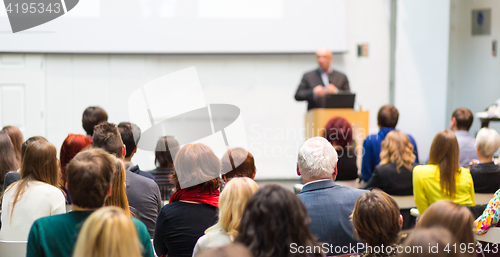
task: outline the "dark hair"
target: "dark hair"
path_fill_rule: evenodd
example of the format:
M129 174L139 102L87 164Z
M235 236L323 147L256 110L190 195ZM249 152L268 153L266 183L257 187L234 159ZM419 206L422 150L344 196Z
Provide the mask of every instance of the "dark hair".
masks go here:
M21 149L23 141L24 141L22 132L17 127L13 126L6 126L2 128L2 131L6 133L11 139L14 149L18 163L21 164Z
M228 180L234 177L244 177L253 178L256 169L253 155L245 149L241 148L235 148L227 151L223 156L221 160L221 170L222 176Z
M395 128L398 122L399 114L398 110L392 105L384 105L380 109L379 108L377 120L378 118L378 124L380 127Z
M92 143L94 147L103 149L109 153L114 155L118 158L123 158L123 142L119 131L117 127L112 123L105 122L96 126L94 130L93 141Z
M209 147L200 143L195 144L187 144L179 151L174 161L175 171L172 177L172 181L177 191L181 189L180 181L184 185L189 185L183 189L192 190L197 186L202 185L201 191L209 190L210 193L220 188L221 183L219 175L220 173L220 161ZM201 183L200 181L206 181Z
M439 169L441 190L442 194L447 196L453 199L456 193L456 174L461 172L461 169L459 165L459 146L455 134L450 130L442 130L437 133L432 142L429 157L429 164L438 165Z
M399 206L394 199L383 191L376 189L372 191L364 194L359 197L356 202L351 216L353 225L359 238L371 246L391 245L398 242L398 235L401 229Z
M411 257L424 257L428 256L445 257L461 257L466 255L457 250L450 250L453 244L460 245L456 238L451 234L449 230L439 226L434 227L414 229L410 235L405 241L400 253L396 256ZM433 251L431 253L431 247Z
M84 135L74 134L69 134L65 140L64 140L60 150L61 175L63 185L66 181L66 166L77 153L83 150L87 146L91 145L91 141L88 137Z
M17 160L14 148L10 137L4 132L0 132L0 185L3 185L6 173L10 171L17 171L19 168L19 164Z
M298 197L288 190L278 185L267 185L260 189L249 199L245 208L239 229L238 235L234 241L241 243L246 246L255 257L265 257L278 256L282 257L291 256L322 256L320 247L311 233L309 227L311 220L305 207ZM299 246L315 248L315 254L303 253L292 253L291 248L291 243L295 243Z
M96 209L103 206L105 201L107 192L109 189L112 182L115 166L115 158L111 155L101 149L94 148L80 152L70 161L67 167L67 177L68 191L74 205L84 208Z
M126 153L125 157L127 158L130 157L136 148L141 136L141 130L136 124L128 122L122 122L118 124L118 126L122 140L126 147Z
M474 221L472 214L467 207L458 204L447 200L440 200L430 205L420 217L416 225L416 228L427 228L437 226L442 226L452 232L456 236L459 243L464 243L467 245L475 242L474 235L472 229Z
M353 133L352 128L349 122L345 119L341 117L332 117L329 121L325 127L325 137L330 143L334 143L339 146L344 148L353 142Z
M174 166L174 161L177 154L180 148L178 141L172 136L165 136L159 138L155 149L155 162L156 166L160 167L173 168Z
M94 132L94 127L99 124L108 120L108 115L105 110L99 107L95 106L91 106L87 108L86 108L82 116L82 125L87 134L88 135L92 136Z
M460 130L466 130L468 131L472 125L473 121L473 116L472 112L468 109L463 107L455 110L452 115L452 118L455 118L456 122L457 129Z
M21 161L24 157L24 155L26 151L27 146L31 143L39 140L48 141L47 139L41 136L34 136L29 138L24 142L23 143L21 149Z

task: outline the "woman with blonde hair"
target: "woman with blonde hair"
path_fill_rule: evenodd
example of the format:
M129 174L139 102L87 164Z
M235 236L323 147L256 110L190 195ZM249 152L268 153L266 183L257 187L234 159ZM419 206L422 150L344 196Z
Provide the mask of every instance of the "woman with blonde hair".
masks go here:
M124 165L122 161L116 158L116 162L112 184L112 191L111 196L106 198L105 202L105 206L115 206L123 209L128 217L132 217L128 200L126 193L126 173Z
M388 133L382 143L380 156L381 160L380 164L376 167L372 176L365 188L378 188L390 195L413 195L412 175L412 171L414 167L415 156L413 153L413 147L407 135L401 132L395 130Z
M474 189L474 184L469 170L459 166L459 149L458 142L454 133L450 130L441 130L434 138L431 147L429 157L429 164L416 166L413 171L413 186L415 202L419 212L421 214L433 203L442 199L450 200L460 205L475 206Z
M205 231L205 235L199 238L194 248L193 255L194 256L200 251L206 249L230 244L238 234L238 230L245 206L249 198L258 190L258 186L252 179L245 177L236 177L229 181L220 196L219 201L219 220L216 224Z
M139 239L136 228L133 222L128 216L123 209L116 207L103 207L91 214L84 223L82 228L79 233L74 252L72 257L141 257L141 249L142 245Z
M63 192L58 188L60 184L60 174L59 165L56 148L50 143L46 141L40 140L29 144L26 149L20 171L21 179L11 185L5 190L2 201L2 211L1 215L2 225L0 232L0 239L12 241L26 241L32 224L36 220L42 217L66 213L65 198Z

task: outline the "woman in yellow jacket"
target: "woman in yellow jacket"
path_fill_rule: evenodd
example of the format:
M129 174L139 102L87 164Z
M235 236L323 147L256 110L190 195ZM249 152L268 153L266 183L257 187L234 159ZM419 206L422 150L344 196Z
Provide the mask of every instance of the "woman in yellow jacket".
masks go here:
M459 146L456 138L453 132L449 130L441 130L434 138L431 147L429 157L429 164L416 166L413 171L413 187L415 202L419 212L421 214L426 210L428 206L437 201L443 199L450 200L460 205L475 206L474 189L474 184L469 170L459 166Z

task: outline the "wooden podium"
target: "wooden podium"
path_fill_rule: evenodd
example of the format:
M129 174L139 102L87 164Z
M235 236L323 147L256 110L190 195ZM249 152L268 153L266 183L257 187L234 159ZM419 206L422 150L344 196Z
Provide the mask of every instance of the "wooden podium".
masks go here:
M352 109L333 109L318 108L309 110L305 116L305 134L306 139L317 136L324 137L325 127L329 120L334 117L342 117L349 121L353 129L353 138L356 142L356 146L362 145L364 138L368 135L369 127L369 112L365 110L355 111Z

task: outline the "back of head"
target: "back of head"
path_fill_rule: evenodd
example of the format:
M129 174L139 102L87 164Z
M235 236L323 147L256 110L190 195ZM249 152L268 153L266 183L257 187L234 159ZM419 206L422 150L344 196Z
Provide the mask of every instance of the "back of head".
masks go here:
M456 235L459 243L474 243L474 237L472 229L474 221L474 219L470 211L465 207L450 201L445 200L441 200L434 203L422 214L417 223L416 228L428 228L437 226L441 226L451 231L453 235Z
M4 132L0 132L0 184L4 185L3 184L6 173L10 171L16 171L19 167L19 163L16 157L15 151L10 137Z
M249 178L245 177L236 177L227 183L219 198L219 221L214 227L218 225L228 232L229 235L232 241L237 234L245 206L248 200L259 188L256 182Z
M325 128L325 138L331 143L339 146L343 148L347 146L352 146L353 137L353 133L352 128L349 122L345 119L341 117L334 117L328 122Z
M22 132L17 127L13 126L6 126L2 128L2 131L6 133L11 139L16 155L16 157L19 163L21 162L21 149L23 142L24 141Z
M41 181L52 185L56 187L60 187L59 166L57 158L57 151L54 145L47 141L43 140L39 140L33 142L27 146L20 170L21 180L26 180L24 179Z
M457 129L460 130L464 130L468 131L472 125L473 121L473 115L471 111L469 109L465 108L457 108L453 113L451 118L455 118L456 122Z
M252 257L252 254L242 245L237 243L233 243L228 245L220 247L215 248L211 248L203 251L196 255L195 257Z
M173 182L177 190L184 189L200 185L202 185L202 191L208 190L211 192L217 190L220 186L220 180L219 176L220 172L220 161L209 147L203 144L200 143L196 144L187 144L179 151L174 161L175 171L173 178Z
M431 145L429 157L429 164L439 165L441 190L443 194L453 198L456 192L456 174L460 171L459 160L459 146L455 134L450 130L442 130L436 134Z
M398 256L409 257L424 257L428 256L445 257L461 257L466 255L461 254L460 250L455 251L451 248L454 244L459 245L459 243L449 230L442 227L437 226L430 228L423 228L415 229L405 241L404 245L398 251Z
M353 226L358 236L361 240L371 246L391 245L398 242L398 235L401 229L401 223L399 207L396 201L391 196L380 190L374 190L364 194L358 198L355 204L352 215L352 220Z
M488 158L492 157L499 148L500 146L500 136L496 130L487 128L481 128L477 134L475 144L478 149L479 147L479 151L482 156Z
M68 191L74 205L84 208L95 209L103 206L107 193L112 182L115 165L115 158L111 155L101 149L93 148L79 153L70 161L67 167L67 181Z
M140 139L141 134L141 130L140 129L136 124L128 122L122 122L118 124L119 131L122 139L122 140L126 147L126 153L125 157L128 158L132 155Z
M391 163L395 164L399 172L399 168L404 167L411 171L413 164L415 160L415 156L413 153L413 146L410 141L408 137L403 133L395 130L389 132L386 136L381 145L381 151L380 156L381 160L380 164L386 164Z
M24 142L23 143L21 149L21 159L23 159L26 151L27 146L31 143L39 140L48 141L47 139L41 136L34 136L29 138Z
M241 148L236 148L228 150L221 159L221 172L226 179L229 180L234 177L244 177L253 178L255 174L256 169L253 155L245 149Z
M332 174L335 172L335 168L338 160L338 156L336 151L330 143L324 137L315 137L309 139L303 144L299 150L298 159L298 167L302 177L307 180L326 179L332 178Z
M155 163L158 167L173 168L174 166L174 161L177 154L180 149L180 146L177 140L172 136L165 136L158 139L155 151Z
M103 149L109 153L114 155L118 158L123 158L123 142L119 131L115 124L106 122L95 126L94 130L93 141L92 143L94 147Z
M307 253L297 254L292 254L291 247L293 243L305 247L309 246L313 247L318 244L309 230L309 226L311 221L306 209L298 197L288 190L278 185L267 185L256 191L254 195L248 200L241 222L238 235L235 240L249 248L250 252L256 257L287 256L316 256Z
M89 138L83 135L75 134L69 134L67 138L64 140L60 150L60 156L61 170L63 175L62 178L65 183L66 180L66 166L75 155L86 147L90 145L91 143Z
M94 132L94 127L99 124L105 122L107 122L108 118L108 116L105 110L99 107L95 106L91 106L87 108L86 108L82 116L82 125L87 134L87 135L92 136Z
M392 105L383 105L379 110L377 120L378 120L378 124L380 127L395 128L398 122L399 117L399 113L397 109Z
M123 210L116 207L103 207L93 213L86 219L80 232L75 247L73 257L101 257L120 256L141 257L141 244L137 233L136 228L131 219L127 216Z

